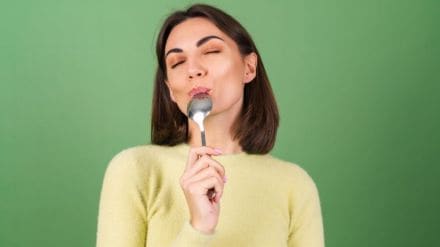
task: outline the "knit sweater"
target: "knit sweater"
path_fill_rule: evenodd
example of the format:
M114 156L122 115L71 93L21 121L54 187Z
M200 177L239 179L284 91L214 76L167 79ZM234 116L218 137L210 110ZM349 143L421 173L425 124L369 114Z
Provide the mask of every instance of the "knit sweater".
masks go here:
M294 247L324 247L324 236L319 196L315 184L309 175L297 165L275 158L269 154L263 155L252 155L244 153L215 156L212 157L223 165L228 179L221 199L219 221L213 234L205 234L195 229L189 222L189 212L184 195L179 183L180 176L184 173L189 147L186 143L171 147L148 145L129 148L116 155L109 163L104 178L100 201L98 222L97 247L164 247L168 246L181 247L185 246L240 247L252 246L279 247L283 246Z

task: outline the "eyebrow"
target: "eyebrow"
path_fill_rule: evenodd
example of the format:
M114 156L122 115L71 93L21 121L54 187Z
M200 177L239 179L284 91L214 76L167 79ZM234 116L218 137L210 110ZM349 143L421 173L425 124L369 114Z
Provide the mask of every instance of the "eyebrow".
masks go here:
M207 42L212 39L218 39L224 41L223 39L215 35L209 35L197 41L196 46L197 47L199 47ZM180 48L172 48L174 49L170 49L165 55L165 59L170 53L180 53L184 51Z

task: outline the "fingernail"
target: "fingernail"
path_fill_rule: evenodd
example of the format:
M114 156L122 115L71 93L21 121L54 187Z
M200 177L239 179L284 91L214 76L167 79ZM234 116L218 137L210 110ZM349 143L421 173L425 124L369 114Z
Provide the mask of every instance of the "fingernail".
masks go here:
M227 180L227 176L224 176L223 181L224 179L224 183L226 183L228 179Z
M214 150L216 154L222 154L222 150L218 148L215 148Z

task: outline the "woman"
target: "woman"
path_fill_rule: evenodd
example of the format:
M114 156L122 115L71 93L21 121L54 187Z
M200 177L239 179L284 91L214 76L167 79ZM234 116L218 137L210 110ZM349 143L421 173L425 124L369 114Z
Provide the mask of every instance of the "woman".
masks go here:
M152 145L140 146L125 150L113 158L106 172L101 195L97 246L304 246L311 247L324 245L321 213L318 193L314 183L307 173L298 166L275 158L268 154L274 144L278 122L278 112L272 91L260 56L250 36L242 26L230 16L218 9L205 5L193 5L189 9L172 13L164 23L158 37L156 49L158 61L153 102L152 133ZM191 98L200 93L210 94L214 107L205 121L208 147L201 147L200 132L197 125L187 117L186 110ZM213 198L207 193L212 187L215 191Z

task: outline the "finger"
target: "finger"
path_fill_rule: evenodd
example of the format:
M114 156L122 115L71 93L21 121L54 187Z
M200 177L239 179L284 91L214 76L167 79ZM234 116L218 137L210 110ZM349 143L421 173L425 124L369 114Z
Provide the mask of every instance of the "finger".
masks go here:
M221 176L217 169L212 166L208 166L208 167L202 169L196 173L192 176L187 178L182 178L181 182L181 186L185 188L187 184L188 184L194 181L198 181L208 177L215 177L224 184L221 185L224 186L225 181L224 176ZM208 197L214 201L218 201L222 193L217 192L213 189L208 191Z
M191 167L185 172L185 177L187 176L191 176L199 172L199 171L208 167L211 166L216 169L219 174L220 174L223 178L225 174L225 170L223 166L217 161L208 156L204 155L206 156L203 156Z
M195 164L187 170L186 170L182 176L183 179L188 179L186 178L190 177L204 169L210 166L212 166L219 174L222 178L225 176L225 170L223 166L218 162L210 157L205 155L206 156L202 156L199 160L197 160Z
M209 178L201 181L201 185L205 188L209 187L208 188L205 193L208 197L208 199L216 201L215 200L216 196L222 194L223 192L224 185L223 180L216 177L211 177ZM215 193L214 198L210 197L209 197L208 193L211 188L214 188Z
M223 177L219 175L218 171L213 167L211 166L208 167L203 169L197 173L190 177L184 181L184 184L190 183L194 181L198 181L202 180L206 178L212 177L216 177L217 178L224 183Z
M202 170L198 173L193 176L186 179L182 179L180 182L181 186L184 190L188 190L189 185L195 182L204 180L205 179L213 177L217 179L220 183L223 189L224 183L225 183L223 179L213 167L209 167ZM213 189L214 190L209 190L207 194L208 194L209 199L214 199L213 197L219 194L220 193L214 193L217 192ZM213 187L209 188L210 189Z
M201 195L206 196L209 189L214 188L216 192L216 194L222 194L223 188L222 183L223 185L222 181L215 177L209 177L198 181L194 181L188 184L186 190L186 191L192 195Z
M221 150L219 149L206 146L202 146L204 147L191 148L189 152L188 157L186 169L187 169L198 160L201 156L208 155L218 155L222 154Z

